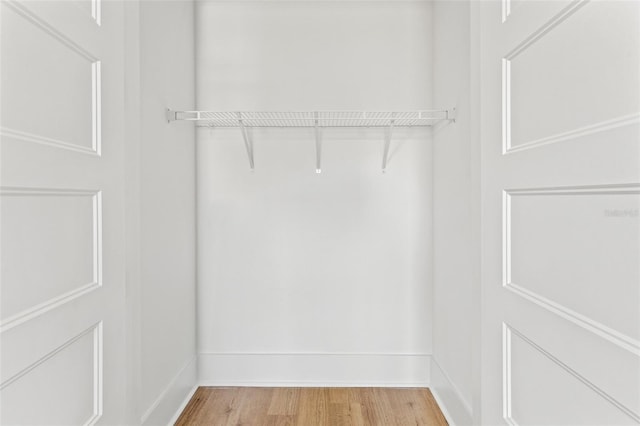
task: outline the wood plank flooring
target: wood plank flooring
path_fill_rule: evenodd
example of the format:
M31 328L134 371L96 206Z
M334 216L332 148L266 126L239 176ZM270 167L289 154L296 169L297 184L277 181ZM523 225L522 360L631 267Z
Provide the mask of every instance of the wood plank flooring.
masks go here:
M420 426L426 425L432 426L448 425L428 388L311 388L199 387L177 421L175 425L252 426Z

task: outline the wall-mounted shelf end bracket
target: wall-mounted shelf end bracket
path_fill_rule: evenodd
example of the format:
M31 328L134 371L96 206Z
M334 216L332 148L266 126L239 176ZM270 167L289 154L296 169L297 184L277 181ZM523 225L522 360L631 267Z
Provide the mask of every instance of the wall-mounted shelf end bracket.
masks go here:
M202 115L200 111L177 111L167 108L165 112L166 118L168 123L175 121L193 121L197 122L203 119Z
M449 120L455 123L456 121L457 115L457 111L455 107L454 108L448 109L446 111L447 116L447 120Z

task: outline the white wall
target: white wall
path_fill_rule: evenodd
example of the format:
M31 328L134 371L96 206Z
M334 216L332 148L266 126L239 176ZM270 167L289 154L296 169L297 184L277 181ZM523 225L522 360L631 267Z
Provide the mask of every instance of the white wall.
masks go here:
M457 122L434 129L433 181L434 272L433 276L434 294L434 366L432 387L449 414L449 418L457 424L470 424L474 402L474 364L477 350L474 341L479 319L477 308L478 259L476 226L479 220L476 201L478 180L476 158L477 150L473 145L476 140L473 134L472 88L471 7L469 2L457 1L437 1L433 3L434 23L434 101L435 105L456 106L458 114Z
M239 130L198 130L198 309L201 380L214 384L423 384L428 380L431 345L431 147L428 129L397 130L387 174L381 174L383 130L326 130L323 135L322 174L315 174L314 135L309 130L277 129L254 131L256 172L251 173ZM431 5L418 2L202 2L197 4L197 105L200 110L431 109Z
M139 132L138 146L128 146L129 202L128 223L130 269L128 279L140 281L139 288L131 284L129 297L137 300L130 312L135 330L130 341L138 374L130 385L137 400L136 420L148 424L167 424L196 381L195 254L195 135L192 126L166 122L165 108L183 109L190 108L195 104L194 83L194 6L192 1L143 1L129 6L130 19L137 14L137 22L129 23L129 42L138 44L138 67L129 64L128 70L130 74L128 92L131 117L139 118L138 128L130 124L129 134ZM130 105L137 103L133 90L139 90L138 111ZM136 256L139 260L139 270L134 263ZM131 137L130 144L136 144L136 137ZM135 55L131 55L130 62L135 60Z

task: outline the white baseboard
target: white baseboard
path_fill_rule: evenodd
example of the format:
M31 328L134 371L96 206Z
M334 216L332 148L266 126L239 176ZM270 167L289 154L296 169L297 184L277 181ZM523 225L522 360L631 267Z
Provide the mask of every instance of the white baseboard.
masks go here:
M197 358L195 355L176 375L165 389L143 415L141 419L142 426L156 426L172 424L184 408L197 387L198 380L197 363Z
M404 387L428 387L430 380L431 355L425 354L353 354L331 353L200 353L199 358L199 383L204 386L254 386L277 387L287 386L306 387L338 387L355 386Z
M183 401L179 406L172 417L168 423L168 426L173 426L176 422L190 401L197 390L199 386L198 385L194 385L191 390L185 397Z
M472 410L471 406L440 366L433 356L431 359L431 378L430 389L447 420L451 426L461 426L473 424Z

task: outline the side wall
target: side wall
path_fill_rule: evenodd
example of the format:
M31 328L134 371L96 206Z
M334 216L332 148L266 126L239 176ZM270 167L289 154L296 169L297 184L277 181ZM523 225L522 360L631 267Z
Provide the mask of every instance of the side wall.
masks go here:
M199 130L198 135L198 295L200 375L204 384L323 385L425 385L429 379L432 305L431 286L431 143L428 129L395 130L388 172L381 173L384 130L330 129L323 131L322 174L315 174L314 132L303 129L270 129L251 132L255 147L255 170L252 174L239 130ZM431 108L431 5L427 2L382 1L378 2L202 2L197 5L197 71L198 109L226 111L261 110L394 110Z
M434 101L435 105L457 106L458 122L434 129L434 165L433 169L434 193L434 215L433 219L434 237L434 352L432 374L432 388L441 405L447 410L449 419L456 424L470 424L472 420L474 387L475 341L479 316L477 310L478 273L477 268L477 225L479 221L476 198L477 188L476 140L473 135L473 104L471 28L471 4L464 1L435 1L434 6Z
M139 61L136 80L128 86L128 90L139 90L139 110L131 112L133 117L138 117L139 147L129 146L128 172L129 180L129 261L139 260L139 270L132 264L128 278L140 283L139 287L130 286L129 298L137 301L130 313L135 330L132 334L133 365L137 365L136 377L131 379L132 397L137 400L134 416L137 422L152 425L167 424L197 382L195 295L196 266L195 259L196 232L195 221L195 137L193 126L166 122L165 108L188 109L195 105L194 74L194 5L192 1L142 1L129 13L138 14ZM129 105L135 104L134 96L129 92ZM128 72L135 72L135 66L129 65ZM130 133L136 126L130 125Z

